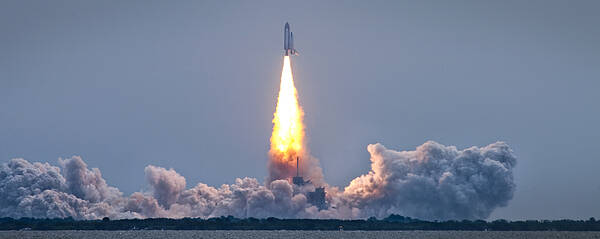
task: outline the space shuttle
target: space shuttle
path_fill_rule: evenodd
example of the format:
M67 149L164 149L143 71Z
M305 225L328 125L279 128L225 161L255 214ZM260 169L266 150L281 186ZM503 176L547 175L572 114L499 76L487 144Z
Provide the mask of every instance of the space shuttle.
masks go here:
M285 56L295 55L296 56L298 55L298 51L294 48L293 43L293 34L290 30L290 28L289 23L286 22L284 30L284 44Z

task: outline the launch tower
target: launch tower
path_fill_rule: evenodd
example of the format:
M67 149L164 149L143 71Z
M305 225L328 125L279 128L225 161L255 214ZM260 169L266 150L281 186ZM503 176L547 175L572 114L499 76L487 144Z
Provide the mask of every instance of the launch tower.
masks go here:
M327 205L325 200L326 194L324 188L325 187L316 187L314 192L308 192L307 197L308 202L315 206L320 210L326 209ZM299 157L297 157L297 172L296 176L292 178L293 185L294 184L299 186L303 186L311 183L310 180L305 181L300 175L299 172Z
M299 157L297 157L297 173L295 177L293 177L293 184L300 186L302 186L306 184L310 183L310 180L306 181L304 181L303 176L302 178L299 174Z

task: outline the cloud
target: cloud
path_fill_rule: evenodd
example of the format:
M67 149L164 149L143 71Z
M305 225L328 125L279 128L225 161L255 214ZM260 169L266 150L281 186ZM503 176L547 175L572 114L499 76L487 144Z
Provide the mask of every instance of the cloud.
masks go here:
M349 199L352 206L360 209L363 216L372 215L381 217L394 213L424 219L474 219L487 218L495 208L506 205L513 196L515 188L512 170L516 163L516 159L508 145L500 141L482 148L472 147L461 151L452 146L445 146L429 140L414 151L398 151L390 150L379 144L368 145L368 150L371 155L372 168L370 172L351 181L350 185L346 187L343 194Z
M31 163L23 159L13 159L6 163L0 165L0 215L17 218L22 217L71 217L83 219L93 219L103 216L120 217L118 212L114 210L113 206L118 205L121 194L116 188L108 187L102 178L98 169L88 170L84 162L78 156L68 159L59 161L64 168L67 178L62 175L60 168L44 163ZM121 215L125 218L129 215Z
M186 185L186 181L184 177L180 175L172 169L167 170L163 168L150 165L145 168L145 172L146 178L153 190L153 195L157 200L160 205L168 209L170 205L176 202L179 197L180 193L184 190Z
M64 170L63 174L65 178L66 184L68 191L79 198L95 203L108 200L111 201L121 197L121 192L116 188L108 186L102 176L99 169L95 168L91 170L87 169L87 164L78 156L74 156L64 160L59 158L59 164Z
M516 164L516 159L508 145L498 142L481 148L473 147L462 150L429 141L412 151L393 151L380 144L369 145L367 149L371 155L371 171L354 179L342 190L336 187L326 187L328 207L322 211L308 201L309 193L315 189L311 184L303 186L292 185L288 180L271 179L264 186L255 178L237 178L233 184L225 184L217 188L201 183L186 190L186 179L174 170L150 165L145 168L146 179L150 188L149 192L136 192L126 197L115 187L108 186L97 168L89 169L79 156L59 160L60 168L46 163L32 163L23 159L13 159L0 166L0 215L11 217L71 217L79 219L97 219L107 216L112 218L181 217L214 217L231 215L237 217L324 218L365 218L373 216L384 217L392 213L424 219L486 219L496 207L505 206L512 197L515 189L512 170ZM318 163L306 159L306 169L318 167Z

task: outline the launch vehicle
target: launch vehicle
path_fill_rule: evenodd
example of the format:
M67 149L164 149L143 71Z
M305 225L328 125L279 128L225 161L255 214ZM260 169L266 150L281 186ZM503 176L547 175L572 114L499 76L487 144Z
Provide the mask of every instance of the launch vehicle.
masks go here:
M298 55L298 53L294 47L293 44L293 34L290 29L289 23L286 22L284 30L284 44L285 56L296 55Z

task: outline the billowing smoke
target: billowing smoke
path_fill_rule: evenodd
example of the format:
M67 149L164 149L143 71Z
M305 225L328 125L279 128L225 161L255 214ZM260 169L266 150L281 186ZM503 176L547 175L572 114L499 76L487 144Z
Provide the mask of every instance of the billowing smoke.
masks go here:
M145 168L146 179L153 189L153 194L156 199L160 205L168 209L170 205L176 202L180 195L185 189L186 185L186 181L184 177L180 175L172 169L168 170L154 166L150 165Z
M73 157L65 160L59 159L59 164L63 167L64 176L58 167L52 166L47 163L31 163L23 159L13 159L0 166L0 216L7 217L47 217L51 218L60 217L71 217L85 219L94 219L102 216L127 217L132 215L115 211L114 207L122 202L122 193L115 188L107 186L98 169L89 170L80 157Z
M371 155L372 168L369 173L356 178L343 190L333 187L327 187L327 207L321 211L307 199L315 186L311 184L300 186L291 184L288 180L269 179L264 185L254 178L236 179L234 184L212 187L202 183L186 190L186 179L174 170L150 165L145 168L146 179L150 188L147 192L136 192L127 197L116 188L108 186L97 168L89 169L83 160L76 156L64 160L59 158L59 168L46 163L31 163L23 159L14 159L0 165L0 217L72 217L78 219L97 219L107 216L112 218L181 217L200 217L204 218L231 215L237 217L324 218L364 218L373 216L384 217L392 213L424 219L474 219L487 218L495 208L505 206L512 197L515 187L512 170L517 161L506 143L498 142L481 148L473 147L463 150L429 141L412 151L395 151L387 149L380 144L369 145L368 150Z
M141 217L200 217L204 218L230 215L243 218L248 217L272 217L292 218L299 214L308 207L315 207L307 203L305 194L294 194L294 188L285 180L276 180L270 183L268 187L261 185L255 178L238 179L232 185L222 185L219 189L201 183L191 189L180 191L172 190L173 194L177 194L177 200L166 206L161 205L153 196L141 193L135 193L130 197L128 205L123 210L128 211L133 211ZM179 180L181 176L163 169L157 171L165 181ZM153 184L154 195L156 193L158 184Z
M118 199L121 195L118 189L107 185L105 180L103 179L99 169L95 168L88 170L87 166L79 156L75 156L65 160L59 159L59 163L64 171L63 173L68 191L77 197L93 203L96 203L104 201L113 201Z
M362 209L362 215L372 215L382 217L393 213L405 215L423 219L472 219L487 218L495 208L506 205L513 196L515 186L513 179L512 168L517 164L510 148L504 142L498 142L482 148L472 147L461 151L452 146L445 146L429 140L414 151L404 151L400 152L387 149L382 144L373 144L368 146L368 150L371 155L372 168L370 172L351 181L350 185L345 188L344 196L349 199L351 206Z

